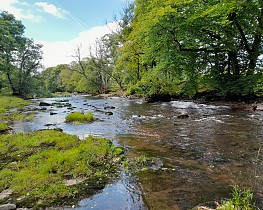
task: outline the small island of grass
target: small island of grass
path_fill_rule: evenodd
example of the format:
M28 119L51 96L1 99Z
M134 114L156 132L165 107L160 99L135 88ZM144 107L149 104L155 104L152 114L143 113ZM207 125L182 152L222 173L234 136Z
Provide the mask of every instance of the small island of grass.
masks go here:
M96 120L93 115L92 113L89 113L91 112L85 114L80 112L73 112L69 114L66 117L66 122L81 123L87 123L92 122Z

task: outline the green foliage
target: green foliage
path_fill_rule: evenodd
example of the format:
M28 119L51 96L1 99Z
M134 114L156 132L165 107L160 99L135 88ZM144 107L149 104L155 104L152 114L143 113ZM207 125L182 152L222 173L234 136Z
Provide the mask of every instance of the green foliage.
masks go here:
M79 123L91 122L95 120L95 119L92 113L86 113L86 114L79 112L75 112L68 114L66 117L66 122L70 122Z
M24 98L31 97L34 93L35 87L34 85L36 81L34 75L37 75L37 70L40 66L40 61L42 58L41 45L34 43L32 39L29 39L24 36L24 30L25 28L21 21L16 20L14 16L6 12L2 12L0 15L0 44L1 48L0 55L0 74L1 80L5 80L8 87L12 92L13 95L17 95Z
M232 198L228 201L227 201L222 205L217 207L217 210L255 210L257 209L255 204L253 201L253 194L250 189L241 189L236 186L233 186L232 193Z
M76 136L70 135L54 130L47 130L23 134L7 135L0 135L0 178L0 191L7 189L12 189L16 197L24 196L24 200L31 199L35 202L28 205L37 205L36 201L41 200L48 205L53 202L58 198L62 199L67 197L72 198L81 193L77 185L70 186L66 185L66 180L76 179L77 178L83 181L98 177L97 181L101 178L105 178L115 171L116 164L113 160L115 156L120 154L120 148L116 148L112 143L105 139L89 137L81 142Z
M151 71L153 72L148 72L144 74L142 78L136 85L132 86L128 89L128 94L136 94L141 96L150 97L151 97L155 95L175 95L177 94L179 89L174 84L176 83L172 79L163 74L162 72L158 71Z
M67 65L58 65L55 67L51 67L44 70L41 74L41 79L42 79L44 83L44 87L49 91L52 93L59 92L61 92L62 85L60 75L61 71L67 69Z
M259 9L263 6L261 2L227 0L221 1L185 1L181 0L177 1L170 0L152 1L145 1L137 0L133 11L134 15L127 32L127 24L123 28L122 47L119 49L120 53L116 62L114 73L121 86L126 86L130 87L129 92L141 95L155 95L172 92L178 93L181 95L191 97L204 89L217 92L222 96L242 96L260 92L260 84L257 83L257 79L254 75L258 74L258 69L261 65L259 57L262 52L262 47L263 22L262 15L263 11ZM166 88L163 84L167 84Z
M259 96L263 96L263 75L262 73L258 73L253 76L255 77L254 80L255 78L254 82L255 81L253 86L252 87L254 88L253 91L255 94Z

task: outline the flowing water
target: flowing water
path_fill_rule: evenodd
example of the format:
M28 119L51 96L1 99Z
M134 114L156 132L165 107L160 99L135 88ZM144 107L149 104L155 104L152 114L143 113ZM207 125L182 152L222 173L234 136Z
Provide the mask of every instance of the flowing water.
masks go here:
M91 198L80 201L75 207L79 209L178 209L190 209L197 205L211 201L218 201L230 195L231 185L236 185L253 188L258 205L263 209L263 181L262 176L263 150L262 146L263 140L263 112L257 111L231 109L230 106L200 104L192 102L177 101L152 103L148 104L139 99L130 100L122 98L113 98L107 99L88 96L74 96L69 98L57 98L33 100L33 104L27 108L27 112L33 112L36 118L30 122L19 122L13 125L14 132L27 132L42 129L61 128L64 132L77 135L82 139L90 135L105 137L127 149L128 157L143 156L157 158L161 163L153 170L148 170L136 173L136 176L123 172L119 180L110 185L106 186L104 190ZM65 124L65 115L73 111L92 112L99 120L90 124ZM37 106L40 101L54 104L45 108Z

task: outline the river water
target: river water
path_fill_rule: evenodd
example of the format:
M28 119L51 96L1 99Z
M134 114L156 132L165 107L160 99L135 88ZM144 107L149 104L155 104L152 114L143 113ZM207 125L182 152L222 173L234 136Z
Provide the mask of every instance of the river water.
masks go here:
M107 138L126 149L128 157L134 157L143 155L147 157L157 158L161 164L153 170L142 171L132 175L123 172L119 180L105 187L103 191L92 197L79 201L76 205L75 209L157 209L177 209L181 210L190 209L197 205L220 200L230 196L231 185L238 185L242 187L251 187L255 192L255 196L258 206L263 209L263 179L262 175L263 151L262 145L263 141L263 112L259 111L232 109L229 105L202 104L184 101L179 101L147 103L140 99L129 100L124 98L103 98L87 96L75 96L67 98L50 98L33 100L33 104L28 107L26 112L32 112L36 118L30 122L18 122L13 125L14 132L27 132L42 129L61 128L64 132L77 135L82 139L90 135ZM72 111L92 112L99 120L90 124L65 124L65 116ZM38 106L40 101L54 104L45 108ZM177 117L183 114L190 116L186 118Z

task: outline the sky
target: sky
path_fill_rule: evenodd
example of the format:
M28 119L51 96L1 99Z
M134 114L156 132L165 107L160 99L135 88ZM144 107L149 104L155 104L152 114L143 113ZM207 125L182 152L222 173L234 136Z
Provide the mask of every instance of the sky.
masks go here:
M90 46L99 38L113 30L115 25L113 16L119 17L123 10L123 8L132 0L0 0L0 12L7 11L15 16L16 19L21 20L23 25L26 27L25 32L25 36L33 39L37 43L42 44L43 58L42 63L45 68L62 64L69 63L74 60L73 56L77 47L81 47L84 58L87 53Z

